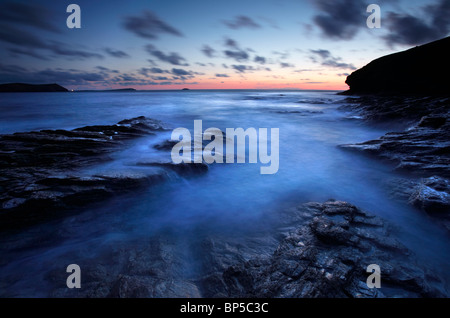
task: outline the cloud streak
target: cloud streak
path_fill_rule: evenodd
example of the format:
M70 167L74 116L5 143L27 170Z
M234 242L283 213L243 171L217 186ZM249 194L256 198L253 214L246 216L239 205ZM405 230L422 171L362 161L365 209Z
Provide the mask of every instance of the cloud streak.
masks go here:
M389 46L393 46L397 44L404 45L417 45L436 40L449 35L450 29L450 1L446 0L441 0L433 4L428 5L423 8L425 18L420 18L406 13L400 14L392 12L388 12L386 20L386 25L390 33L383 37L386 42Z
M168 24L158 17L154 12L150 11L145 11L139 16L130 16L125 18L124 25L125 29L135 34L140 37L147 39L156 39L162 34L168 34L180 37L184 36L180 31Z
M0 21L23 25L32 27L47 31L58 33L61 31L53 24L49 21L53 21L52 14L47 8L33 4L29 4L12 2L7 2L0 5Z
M366 19L364 15L367 5L364 1L356 0L317 0L312 3L320 10L320 14L313 17L314 24L319 27L325 37L333 39L349 40L353 38L361 27L365 27Z
M210 58L216 57L215 56L216 50L215 50L209 46L208 45L204 45L201 50L202 53L206 56Z
M317 49L319 50L310 50L311 56L310 54L310 59L315 63L319 63L324 66L341 69L346 69L353 70L357 68L352 64L342 62L342 58L333 56L330 51L322 49Z
M126 58L131 57L125 52L120 50L116 50L109 48L105 48L104 51L109 55L116 58Z
M245 28L254 29L258 29L262 27L252 19L250 17L242 15L238 15L240 16L236 16L233 20L229 21L224 21L224 24L230 28L231 29L240 29Z
M186 59L179 55L178 53L174 52L167 54L159 50L154 46L150 44L145 46L146 51L151 55L161 61L169 63L173 65L183 66L187 66L190 64L186 63Z

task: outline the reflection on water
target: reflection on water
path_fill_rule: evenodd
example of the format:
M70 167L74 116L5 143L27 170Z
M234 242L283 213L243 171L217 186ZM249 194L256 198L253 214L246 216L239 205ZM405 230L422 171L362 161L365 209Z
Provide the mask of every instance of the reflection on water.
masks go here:
M280 128L280 170L275 175L260 175L260 164L213 164L206 175L183 178L172 175L168 182L133 194L115 198L62 220L27 230L16 237L2 238L1 251L0 293L18 296L45 296L52 285L47 275L55 269L64 271L69 263L83 264L86 260L96 259L119 242L141 240L162 233L168 233L182 242L193 241L209 232L238 236L257 228L269 227L279 209L305 202L326 200L332 198L347 201L383 218L393 226L393 234L438 272L449 270L449 237L428 217L403 203L390 198L387 182L394 177L391 167L373 159L339 149L336 145L373 139L397 127L371 128L355 119L349 120L346 114L337 110L343 97L331 92L267 91L190 91L182 92L85 93L61 94L39 94L43 98L36 99L34 94L5 94L0 101L3 116L0 120L1 133L39 129L60 128L69 129L91 124L112 124L123 119L142 115L161 120L172 128L185 127L193 131L194 119L203 119L203 128L216 127L223 131L227 128ZM154 145L170 138L171 131L139 139L125 149L114 154L114 161L86 169L86 173L147 168L135 167L134 163L153 159L170 160L170 153L153 150ZM180 251L187 252L180 242Z

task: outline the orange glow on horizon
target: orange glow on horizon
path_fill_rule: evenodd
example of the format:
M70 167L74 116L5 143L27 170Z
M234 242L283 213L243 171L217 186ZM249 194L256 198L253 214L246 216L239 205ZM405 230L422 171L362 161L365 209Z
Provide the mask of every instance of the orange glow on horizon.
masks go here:
M340 77L338 82L334 77L332 80L325 82L320 81L307 83L296 83L295 80L288 82L281 81L275 82L267 80L268 81L229 80L225 79L221 81L206 81L195 84L184 83L167 85L126 85L126 83L119 85L112 85L104 86L96 85L90 89L104 90L105 89L116 89L133 88L137 90L180 90L184 88L187 88L191 90L199 90L203 89L218 90L222 89L227 90L239 89L284 90L336 90L340 91L347 90L348 87ZM68 87L69 89L82 90L87 88L73 87Z

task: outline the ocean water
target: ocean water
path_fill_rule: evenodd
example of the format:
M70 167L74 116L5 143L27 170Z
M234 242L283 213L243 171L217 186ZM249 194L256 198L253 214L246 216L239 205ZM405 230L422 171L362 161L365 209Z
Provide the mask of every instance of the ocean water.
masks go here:
M113 161L83 169L85 173L147 169L135 166L136 162L158 159L170 161L170 153L155 151L152 146L170 138L171 129L184 126L193 132L194 120L203 120L203 128L216 127L224 131L228 128L279 128L279 171L274 175L260 175L260 163L230 164L212 164L207 174L185 178L173 175L170 180L159 185L103 202L99 206L80 209L79 213L70 217L26 230L13 237L1 238L0 295L24 297L46 296L55 286L48 278L54 271L64 271L67 265L73 263L82 264L88 260L101 260L101 256L120 242L142 240L163 233L171 233L178 240L180 250L186 249L186 242L211 233L239 236L257 227L268 226L276 211L303 203L314 201L322 202L331 198L347 201L371 213L381 217L392 226L392 234L415 253L419 259L445 280L450 266L450 238L435 220L392 196L390 183L397 177L392 165L355 153L340 149L338 145L375 139L387 132L406 128L400 125L371 126L338 109L344 98L333 91L254 91L250 90L200 91L169 91L0 94L0 133L48 129L68 129L97 124L114 124L121 120L142 115L163 121L170 130L157 135L140 138L113 154Z

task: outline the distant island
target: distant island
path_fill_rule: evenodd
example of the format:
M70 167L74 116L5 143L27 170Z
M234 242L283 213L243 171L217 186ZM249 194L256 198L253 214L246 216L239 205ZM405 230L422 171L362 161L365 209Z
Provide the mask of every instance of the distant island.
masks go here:
M450 47L450 36L442 39L403 51L378 58L360 69L356 70L347 77L346 83L351 88L343 94L445 94L449 94L450 82L450 77L446 76L450 73L450 61L449 57Z
M191 90L188 88L184 88L181 90Z
M68 92L68 89L65 88L57 84L37 84L15 83L8 83L6 84L0 84L0 92Z

